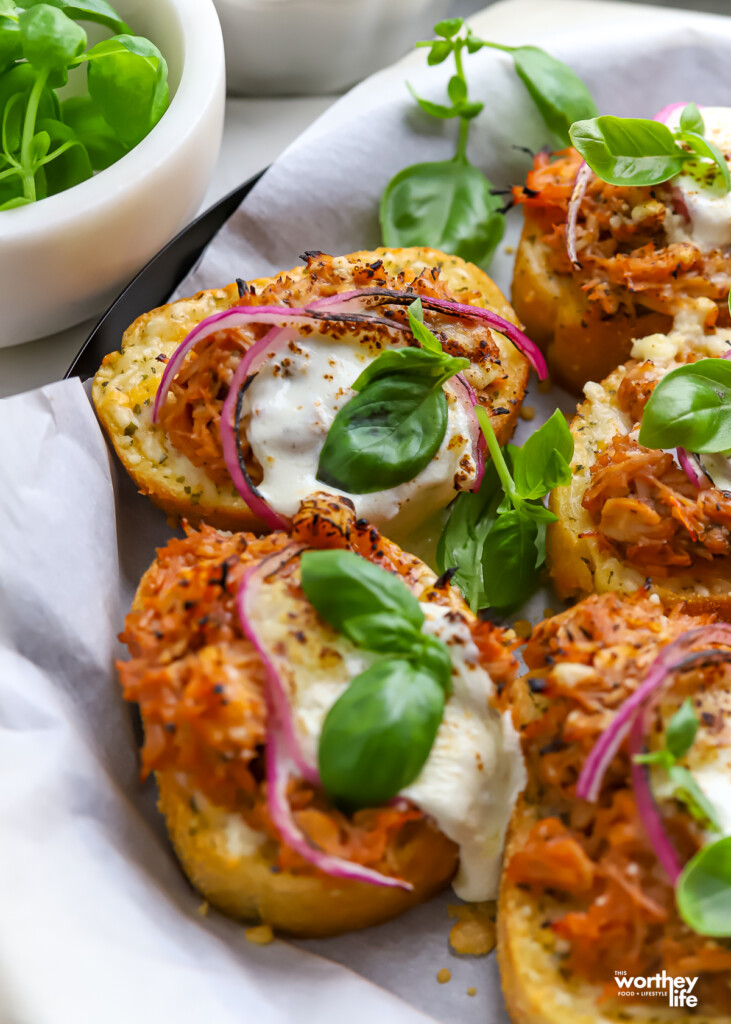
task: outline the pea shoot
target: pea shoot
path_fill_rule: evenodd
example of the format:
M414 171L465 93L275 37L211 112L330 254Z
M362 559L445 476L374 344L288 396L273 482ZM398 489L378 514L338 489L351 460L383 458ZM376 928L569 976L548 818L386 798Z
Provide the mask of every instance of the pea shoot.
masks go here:
M167 64L157 47L145 38L132 35L129 27L105 0L0 0L0 211L23 206L68 189L117 161L147 135L168 108ZM70 72L80 75L85 68L87 91L62 100L57 91L67 84ZM87 33L79 22L99 23L115 35L88 49Z
M417 164L403 169L389 183L381 200L380 215L384 244L388 246L429 245L487 268L504 233L505 217L491 182L468 159L467 152L470 124L483 110L484 103L470 99L463 58L484 48L494 48L510 54L516 71L537 107L546 125L562 147L568 145L568 130L574 120L596 116L597 109L586 87L570 68L535 46L512 47L479 39L460 18L450 18L435 24L436 39L418 43L417 47L429 47L428 65L439 65L452 56L456 68L447 85L448 104L439 104L419 96L409 87L421 109L434 118L459 120L456 154L452 160Z

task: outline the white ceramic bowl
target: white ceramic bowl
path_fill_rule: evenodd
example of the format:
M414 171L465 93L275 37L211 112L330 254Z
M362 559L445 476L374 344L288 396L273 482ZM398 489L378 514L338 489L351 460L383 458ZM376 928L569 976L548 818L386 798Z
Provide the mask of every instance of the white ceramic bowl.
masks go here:
M153 131L132 151L115 164L80 185L32 205L0 213L0 348L54 333L102 311L128 281L189 220L205 195L218 156L222 135L225 94L224 50L220 26L212 0L112 0L113 5L138 34L147 36L158 45L170 66L171 106Z
M215 0L223 27L226 49L228 90L233 93L247 95L313 94L340 91L405 55L418 39L431 37L433 24L446 15L451 0Z

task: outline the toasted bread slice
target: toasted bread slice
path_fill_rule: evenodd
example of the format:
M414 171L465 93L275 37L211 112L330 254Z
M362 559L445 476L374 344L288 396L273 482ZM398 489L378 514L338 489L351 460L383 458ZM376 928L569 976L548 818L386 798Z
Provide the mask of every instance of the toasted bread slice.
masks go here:
M664 605L680 604L689 613L717 612L725 618L731 618L731 558L716 556L706 561L696 561L688 568L671 568L667 576L650 578L637 567L612 554L596 535L596 523L581 503L591 480L591 468L599 455L616 435L629 435L635 421L618 405L617 392L628 370L621 365L600 384L590 383L585 387L586 399L578 407L571 426L575 447L572 463L573 476L570 484L553 490L548 505L559 519L548 527L546 542L547 561L558 595L565 599L579 598L591 593L613 591L629 596L644 585L650 593L656 593Z
M265 619L275 629L277 648L293 670L284 683L295 705L294 694L349 678L352 649L314 612L297 585L298 555L302 548L342 548L354 551L397 576L418 599L442 608L474 634L487 685L501 686L515 676L518 667L500 628L476 619L455 587L437 585L436 575L424 563L357 518L347 504L322 493L307 500L294 518L292 536L279 532L260 537L220 532L206 525L161 549L140 582L122 637L132 657L118 665L125 698L138 703L145 732L143 768L156 774L160 807L177 855L192 884L211 905L241 921L262 922L296 937L321 937L385 922L446 887L459 869L461 849L430 816L409 803L341 814L318 785L292 778L293 807L303 832L313 831L312 844L336 856L351 848L374 868L410 882L412 891L328 875L289 848L271 819L264 753L271 735L263 659L242 631L235 601L245 573L271 556L286 554L267 582L280 573L282 586L266 599ZM511 748L497 752L495 768L474 768L473 792L494 785L492 812L487 827L496 865L502 838L496 813L506 825L513 798L504 799L499 787L521 785L524 767L511 729ZM438 757L460 764L455 737L470 748L470 735L479 716L470 703L463 727L456 715L437 740ZM298 736L304 737L325 697L306 704ZM488 690L484 708L497 729L502 716L487 708ZM453 711L463 699L457 688L449 698ZM467 810L462 835L474 825Z
M192 522L203 520L225 529L259 529L263 524L251 511L230 482L216 482L207 471L173 446L161 426L152 423L151 408L166 361L194 326L211 314L235 305L239 296L235 284L163 306L140 317L125 333L120 351L106 356L94 381L93 398L100 419L122 463L138 487L166 512L185 515ZM342 258L342 291L352 287L352 268L376 263L406 286L425 269L437 268L451 293L459 300L461 292L480 293L478 304L517 324L517 318L502 293L487 275L473 264L426 247L358 252ZM475 365L464 373L486 406L495 410L493 423L501 443L506 443L514 430L530 371L525 357L505 338L494 333L501 359L488 367ZM260 293L268 284L283 279L296 285L307 281L308 267L300 266L276 278L248 282Z

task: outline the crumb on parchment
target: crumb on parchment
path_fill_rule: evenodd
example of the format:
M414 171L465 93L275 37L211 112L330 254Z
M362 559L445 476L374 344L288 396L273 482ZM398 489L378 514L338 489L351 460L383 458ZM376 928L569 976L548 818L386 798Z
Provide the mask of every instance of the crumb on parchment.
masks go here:
M485 901L471 904L453 904L448 906L449 917L457 919L450 932L449 942L454 952L463 955L485 955L492 952L496 944L496 901Z
M445 967L440 969L437 973L436 977L439 984L444 984L450 981L451 977L451 971Z
M248 941L256 945L268 945L273 941L274 937L273 931L271 926L267 924L262 924L245 929L245 936Z

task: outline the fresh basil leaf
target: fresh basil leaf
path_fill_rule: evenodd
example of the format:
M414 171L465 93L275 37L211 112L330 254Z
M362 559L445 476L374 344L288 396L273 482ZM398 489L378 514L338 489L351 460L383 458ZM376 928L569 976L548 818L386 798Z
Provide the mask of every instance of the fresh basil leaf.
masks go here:
M24 56L32 66L38 70L46 70L68 66L86 48L87 38L85 31L62 11L46 3L40 3L27 10L20 11L18 21L22 47Z
M373 362L369 364L352 385L355 391L363 392L373 382L398 375L419 376L433 388L440 386L452 377L469 366L469 359L450 356L442 352L440 345L439 355L429 350L412 347L385 350Z
M453 75L448 82L447 90L449 98L455 106L458 106L466 101L467 97L467 86L465 80L458 75Z
M23 7L29 9L43 3L59 9L71 18L100 24L110 29L116 34L126 33L130 32L129 26L122 20L114 9L104 0L23 0Z
M434 30L435 34L443 37L446 39L450 39L460 31L464 23L464 19L456 17L442 20L434 26Z
M344 618L339 631L359 647L382 653L387 653L418 657L422 648L421 635L408 621L392 612L379 611L370 613L363 613Z
M431 246L483 267L487 266L504 233L505 221L498 198L491 193L492 185L477 168L461 160L433 163L422 163L405 168L391 180L381 200L380 217L384 243L387 247Z
M6 68L22 56L20 29L16 20L0 15L0 72Z
M379 806L385 803L416 779L427 760L443 715L445 694L434 676L403 660L381 661L355 678L329 711L324 723L319 746L319 769L324 788L335 802L348 809Z
M650 448L672 448L681 446L692 452L716 452L731 449L731 362L718 358L706 358L676 368L666 375L655 388L646 406L639 436L639 443Z
M456 568L452 581L460 590L474 612L488 604L483 586L482 575L482 554L484 542L497 516L497 508L503 498L503 492L494 463L490 461L486 465L483 479L478 492L461 492L452 505L448 520L439 540L436 555L438 569L441 573Z
M88 53L88 86L90 94L104 118L124 145L131 147L140 142L158 122L167 108L169 100L167 77L167 65L160 51L146 38L128 35L120 35L95 45Z
M672 764L667 769L668 776L673 786L673 794L676 799L685 804L692 816L704 825L715 831L722 831L714 805L708 798L695 780L690 771L678 764Z
M574 122L596 117L598 113L594 100L583 82L568 66L536 46L524 46L513 49L512 54L516 71L526 87L546 125L559 139L564 147L570 145L569 130Z
M7 155L12 155L20 150L26 105L27 100L23 93L18 92L11 95L4 107L2 121L2 140L4 149Z
M103 117L98 107L88 95L70 97L64 102L62 108L64 121L73 131L87 151L93 170L102 170L119 160L127 151Z
M558 516L543 505L539 498L535 500L521 501L517 508L523 515L538 523L548 524L557 521Z
M541 498L555 487L567 485L572 479L570 464L574 449L574 441L565 418L560 410L556 410L546 422L530 436L522 447L511 449L513 461L513 474L517 492L523 499L536 499Z
M421 374L402 373L373 380L367 388L354 396L338 413L329 431L319 459L317 480L352 494L370 493L391 488L415 478L429 463L439 449L446 433L448 418L447 401L443 390Z
M682 131L698 133L702 136L705 132L705 125L701 114L696 104L691 102L684 107L681 113L680 120L680 127Z
M488 605L499 610L509 610L523 603L535 588L538 576L536 565L537 556L538 524L514 509L498 516L484 542L482 558L484 588Z
M686 865L679 879L676 890L676 901L681 918L698 934L720 938L731 936L731 837L725 837L703 847Z
M417 298L408 308L408 315L409 325L414 336L421 344L425 350L441 355L443 352L441 343L435 335L428 329L424 323L424 313L421 299Z
M26 101L31 90L36 83L37 73L30 64L24 62L15 65L0 75L0 111L4 111L13 95L20 94ZM44 89L41 95L38 112L39 117L57 118L60 107L54 92L49 89Z
M34 164L42 162L50 149L51 139L47 131L40 131L33 136L30 142L29 151L30 162Z
M47 134L53 146L53 151L49 154L50 158L44 165L49 195L54 195L91 178L93 172L88 153L75 134L72 128L58 121L45 119L38 122L38 128ZM69 147L55 157L52 152L64 146Z
M339 632L358 643L348 631L348 622L363 616L388 615L413 633L421 630L424 616L417 599L398 577L350 551L335 549L324 551L305 551L301 558L301 584L307 598L321 617ZM358 634L370 649L377 650L379 632L377 628L368 638Z
M14 0L0 0L0 15L14 15L18 12Z
M415 661L416 666L421 670L430 673L437 680L447 696L451 695L452 687L452 671L453 667L450 653L446 644L438 638L427 634L420 634L421 648Z
M677 144L670 129L664 124L650 120L604 116L578 121L571 126L569 133L571 142L594 172L604 181L617 185L649 186L668 180L680 172L689 156Z
M700 134L688 131L676 132L676 137L690 146L694 153L702 158L710 160L715 164L720 175L721 183L726 192L731 191L731 175L728 164L722 152L711 140L707 139ZM702 183L706 184L706 166L704 163L701 174ZM687 167L686 171L692 173L691 168Z
M435 41L431 46L427 59L427 63L431 66L438 65L448 58L452 51L452 46L450 42L444 39Z
M692 704L690 698L686 698L682 705L669 721L666 728L665 742L668 750L674 758L680 759L686 755L692 746L696 736L699 725L699 721Z

